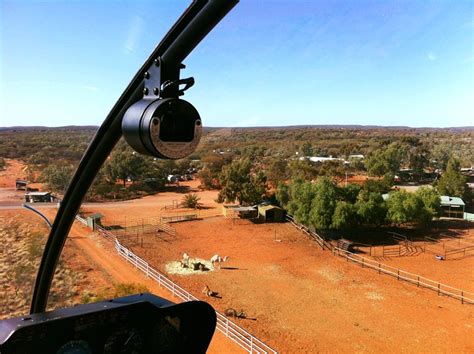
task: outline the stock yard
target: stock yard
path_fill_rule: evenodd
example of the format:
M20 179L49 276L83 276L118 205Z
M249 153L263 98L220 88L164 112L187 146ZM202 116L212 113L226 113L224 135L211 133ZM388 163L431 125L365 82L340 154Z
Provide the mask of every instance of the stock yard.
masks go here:
M355 265L320 249L315 243L288 224L255 224L246 220L209 217L191 221L172 223L173 233L160 232L144 219L141 224L144 232L140 232L140 219L135 219L135 227L130 228L132 215L138 218L140 214L130 207L126 212L130 232L119 237L120 241L162 273L196 296L209 302L222 313L229 308L245 311L247 318L234 321L271 346L282 352L349 351L391 352L396 351L473 352L474 307L412 285ZM193 272L189 275L168 274L169 265L180 260L185 252L193 259L210 259L214 254L231 257L220 268ZM435 264L449 265L452 280L458 271L462 272L457 287L471 282L466 276L472 257L462 262L440 262ZM120 221L118 209L100 211L117 227L126 220ZM407 268L423 259L418 257L405 257ZM216 293L217 297L207 297L201 292L206 285ZM428 277L436 279L435 275L423 274Z
M472 353L474 349L474 307L436 293L356 265L319 248L317 244L288 224L254 224L249 221L210 216L219 214L220 210L215 203L216 192L197 191L194 182L188 182L189 191L196 191L206 209L197 212L198 220L170 223L174 232L157 231L162 215L196 213L172 208L184 193L169 192L125 202L88 204L82 208L87 212L98 212L104 215L104 225L114 225L120 241L162 273L199 298L209 302L222 313L229 308L245 312L248 319L235 319L235 322L280 352L421 352L459 352ZM436 261L433 254L421 253L408 257L385 257L381 262L472 292L474 257L441 261ZM184 251L193 259L209 260L214 254L231 257L219 269L185 275L167 274L167 264L181 260ZM111 258L112 244L105 243L94 249L99 257ZM81 238L73 237L72 241L97 242L98 236L91 237L89 232L81 231ZM118 257L115 267L127 275L126 262ZM464 240L470 239L473 231L472 227L459 231ZM201 292L206 284L217 297L208 297ZM228 341L229 349L236 350L238 346ZM78 242L78 254L85 252ZM443 247L441 242L427 246ZM75 226L76 233L85 228ZM121 233L126 226L129 230ZM451 240L448 247L455 243Z

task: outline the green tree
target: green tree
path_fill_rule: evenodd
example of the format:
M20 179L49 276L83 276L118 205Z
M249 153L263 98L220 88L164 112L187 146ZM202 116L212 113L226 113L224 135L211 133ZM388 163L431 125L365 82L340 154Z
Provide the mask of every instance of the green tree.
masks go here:
M267 178L268 178L268 182L272 184L273 186L277 186L280 182L286 181L289 177L288 164L284 158L278 157L273 159L272 159L266 172Z
M213 177L213 175L211 171L208 167L204 167L199 171L198 176L201 182L201 185L206 189L212 189L217 188L219 184L217 179Z
M346 201L352 204L354 204L357 200L358 195L361 189L360 185L354 184L347 184L347 185L343 187L338 190L340 197L343 201Z
M404 190L390 192L387 204L388 209L387 213L387 217L390 222L394 224L401 224L411 222L426 221L427 217L422 200L415 194L407 192Z
M114 184L119 179L123 181L123 185L125 188L127 179L131 179L132 181L136 181L142 178L147 170L149 165L146 161L144 155L125 150L116 152L106 161L103 169L105 177Z
M359 220L359 224L374 225L381 225L384 223L387 212L386 206L381 194L376 191L372 191L368 188L364 188L359 192L355 206Z
M357 211L356 206L352 204L344 201L336 201L336 205L332 219L332 227L336 229L347 229L352 227L357 224Z
M287 205L289 201L289 188L285 183L279 182L275 194L275 196L276 200L281 207L285 208Z
M64 193L68 185L73 173L73 169L72 166L62 165L50 165L43 170L40 177L40 180L45 183L50 190L60 193Z
M398 145L398 144L393 143L389 145L389 146L382 150L378 149L371 153L365 161L366 168L370 175L374 176L395 175L400 168L400 164L402 160L402 153Z
M262 200L262 199L266 193L267 184L266 183L266 177L261 171L257 172L252 172L252 165L249 159L243 158L244 159L235 160L229 165L225 166L220 176L220 181L222 188L219 193L218 200L220 202L233 202L236 200L243 205L255 204Z
M436 189L426 187L422 187L417 190L415 194L422 202L424 206L424 214L422 217L422 221L427 222L431 221L433 217L439 217L441 214L441 203L440 196Z
M457 197L466 198L468 194L467 181L466 177L461 173L459 161L455 158L451 158L448 162L446 170L442 175L438 183L437 187L441 195L453 196Z
M328 177L320 177L314 185L314 197L311 203L311 210L309 214L309 221L311 225L318 229L329 229L332 224L332 218L335 209L337 198L337 194L336 187L332 180Z
M314 189L312 183L308 181L304 181L301 179L295 179L290 182L289 191L289 201L287 207L290 214L294 216L297 221L303 224L308 225L310 224L309 215L312 206L312 202L315 195Z
M311 144L312 143L306 142L302 145L301 149L302 155L305 156L309 157L313 156L314 150L313 152L313 148Z

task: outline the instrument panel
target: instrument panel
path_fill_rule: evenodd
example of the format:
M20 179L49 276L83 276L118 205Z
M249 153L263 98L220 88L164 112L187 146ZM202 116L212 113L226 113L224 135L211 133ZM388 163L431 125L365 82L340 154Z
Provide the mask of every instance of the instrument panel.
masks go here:
M151 353L161 354L170 353L205 353L215 330L216 316L214 309L205 302L195 301L175 304L151 294L139 294L111 300L15 318L0 321L0 354L21 353L89 354L94 353L112 354Z

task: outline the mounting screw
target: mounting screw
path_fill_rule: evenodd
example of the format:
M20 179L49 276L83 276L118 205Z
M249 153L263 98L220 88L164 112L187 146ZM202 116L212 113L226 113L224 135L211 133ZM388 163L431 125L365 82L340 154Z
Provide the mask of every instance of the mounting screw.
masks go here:
M144 75L145 79L149 79L150 77L150 75L148 71L147 72L146 71Z
M159 92L159 90L156 86L153 90L153 93L158 96Z
M149 89L145 87L143 90L143 94L146 95L148 95L149 91Z
M154 61L155 65L158 66L160 65L160 61L159 58L156 58Z

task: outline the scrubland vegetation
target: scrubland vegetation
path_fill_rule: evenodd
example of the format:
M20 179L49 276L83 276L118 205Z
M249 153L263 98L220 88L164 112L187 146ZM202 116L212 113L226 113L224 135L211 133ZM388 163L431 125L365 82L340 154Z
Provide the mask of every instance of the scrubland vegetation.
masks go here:
M33 227L17 218L8 218L0 215L0 241L2 245L0 252L0 317L12 317L28 313L35 280L47 235L47 229ZM71 270L62 259L57 267L53 284L50 295L49 306L51 308L70 306L77 302L80 293L78 284L84 276Z
M176 161L160 160L134 153L123 140L118 144L101 170L88 195L88 200L123 199L159 192L164 188L168 175L184 175L189 168L197 168L203 188L219 188L219 202L236 202L249 205L266 199L288 207L291 212L296 212L300 198L308 199L303 203L307 208L310 198L313 207L320 204L327 216L301 216L301 220L312 221L315 227L340 228L362 225L379 225L383 223L425 222L438 213L422 199L433 198L434 193L463 197L469 204L472 197L467 189L465 176L460 174L460 168L474 166L473 128L447 129L424 129L368 127L286 127L282 128L207 128L197 151L187 159ZM49 189L59 194L63 193L80 158L94 132L94 127L66 127L62 128L41 128L7 129L0 131L0 156L22 159L28 164L28 178L45 182ZM388 202L381 200L381 194L389 192L396 178L408 181L424 181L437 187L435 191L425 191L415 195L392 192ZM374 178L371 183L361 188L350 185L340 187L351 175L364 175ZM310 196L330 193L332 200L329 204L317 198L313 200ZM313 156L334 158L323 162L310 160ZM413 209L418 212L409 214L400 212ZM410 172L398 177L401 169ZM318 180L315 185L308 184Z

